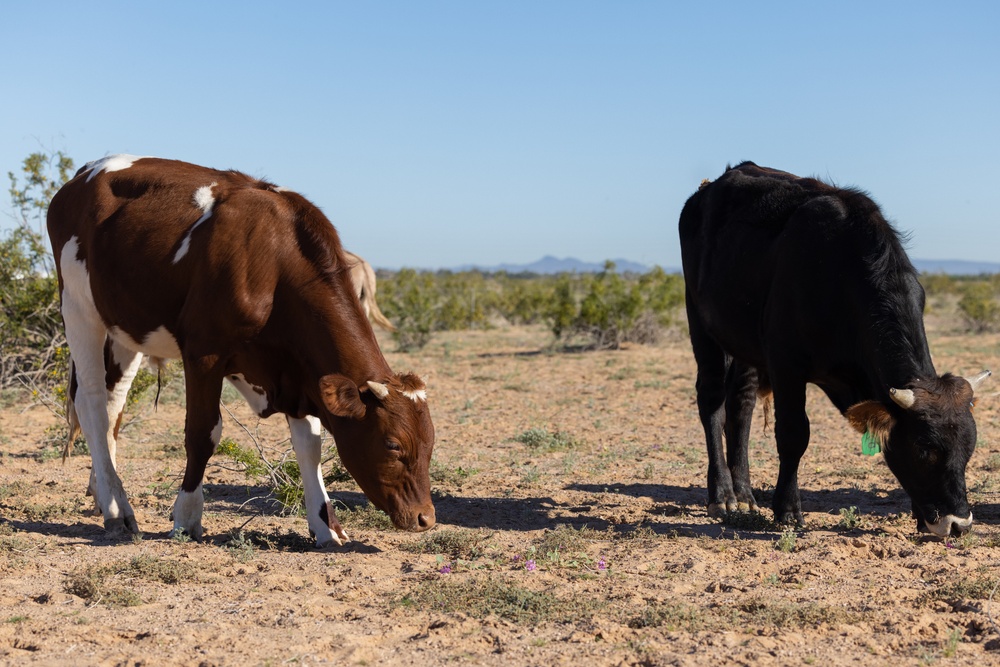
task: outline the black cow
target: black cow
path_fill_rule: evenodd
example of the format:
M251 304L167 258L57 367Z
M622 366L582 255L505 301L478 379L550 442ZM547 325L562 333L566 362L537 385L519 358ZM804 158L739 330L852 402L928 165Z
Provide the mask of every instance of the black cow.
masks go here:
M975 447L974 390L990 371L968 380L948 374L939 376L932 363L923 326L924 293L895 229L884 219L877 205L864 193L744 162L699 189L684 205L679 226L690 333L697 364L697 401L709 453L708 491L710 516L757 506L750 487L747 444L756 396L773 392L776 439L780 463L773 504L776 522L803 524L796 471L809 439L809 423L805 410L806 382L816 383L857 430L880 443L887 464L911 498L918 529L940 536L965 534L973 525L965 486L965 469ZM727 441L727 457L722 448L723 431Z

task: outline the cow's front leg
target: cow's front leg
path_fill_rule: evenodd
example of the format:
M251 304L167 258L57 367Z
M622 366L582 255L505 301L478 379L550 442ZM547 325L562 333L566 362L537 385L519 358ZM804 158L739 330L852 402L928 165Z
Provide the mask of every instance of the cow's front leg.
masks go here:
M202 482L207 463L221 439L222 425L219 407L222 383L221 377L197 373L185 359L187 413L185 425L185 448L187 456L185 474L172 512L173 522L172 537L182 532L197 540L203 537L202 519L204 500Z
M805 381L780 382L775 378L773 389L775 416L775 436L779 457L779 473L772 504L775 522L781 524L804 525L797 476L800 461L807 447L810 435L810 424L805 410L806 386Z
M321 467L321 422L315 417L310 416L303 419L287 417L293 447L299 467L303 484L307 519L310 532L316 539L318 548L333 544L340 545L350 540L336 517L333 507L324 485Z

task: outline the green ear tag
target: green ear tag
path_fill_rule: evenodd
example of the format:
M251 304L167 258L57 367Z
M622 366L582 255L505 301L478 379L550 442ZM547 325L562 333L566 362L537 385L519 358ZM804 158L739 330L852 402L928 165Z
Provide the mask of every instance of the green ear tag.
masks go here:
M881 446L879 440L867 430L862 437L862 453L865 455L872 456L879 453L881 450Z

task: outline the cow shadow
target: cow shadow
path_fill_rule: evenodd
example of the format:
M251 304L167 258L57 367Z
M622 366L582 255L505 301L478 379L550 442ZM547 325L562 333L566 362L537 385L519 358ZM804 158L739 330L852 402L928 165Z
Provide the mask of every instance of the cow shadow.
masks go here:
M510 498L504 497L462 496L447 494L434 499L438 523L466 528L529 532L554 527L560 524L579 529L584 527L604 531L610 524L605 520L573 511L580 508L560 503L549 497ZM551 512L561 510L569 513L556 519L552 519Z
M972 503L972 510L974 517L976 523L987 523L992 525L996 525L1000 524L1000 503L994 502L989 503Z
M649 483L613 484L570 484L565 489L597 494L614 493L636 498L646 498L654 501L654 506L649 512L665 526L660 532L668 532L673 529L712 536L726 534L727 522L721 521L712 528L703 524L694 524L683 521L683 517L694 511L703 512L708 498L707 487L690 485L686 487ZM857 514L878 516L888 518L892 515L909 514L911 505L909 496L901 489L891 489L882 494L850 487L814 490L807 488L800 488L803 513L830 514L839 518L842 510L853 508ZM764 518L769 521L773 518L771 508L773 489L755 489L754 494ZM772 539L779 527L772 525L758 529L742 527L738 528L741 538L751 538L757 532L762 539ZM861 528L843 529L850 534L880 533L882 528ZM994 510L1000 514L1000 506L993 506ZM805 531L810 528L807 520ZM734 529L728 526L729 533ZM977 520L980 513L976 510Z
M611 522L594 514L597 503L578 502L566 503L559 502L550 497L508 498L446 495L435 499L439 525L455 526L463 528L529 532L566 526L577 530L585 528L618 536L638 535L644 532L660 536L724 538L734 536L732 528L720 523L707 524L690 520L689 507L667 498L667 494L657 492L658 485L632 485L637 496L647 496L653 493L663 497L663 502L649 509L640 520L632 522ZM741 539L773 540L773 535L741 532ZM603 494L623 487L595 485L592 491ZM588 491L587 485L574 485L566 488ZM691 489L692 497L699 490Z

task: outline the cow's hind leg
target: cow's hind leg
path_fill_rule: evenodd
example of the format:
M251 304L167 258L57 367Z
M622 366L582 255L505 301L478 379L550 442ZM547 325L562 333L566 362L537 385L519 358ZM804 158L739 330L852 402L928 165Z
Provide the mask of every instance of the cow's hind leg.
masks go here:
M104 356L108 422L111 427L108 440L108 450L112 465L117 471L117 442L128 392L141 364L142 354L120 344L109 338L105 341ZM96 497L96 476L92 467L87 493Z
M288 417L292 445L295 452L303 483L307 518L310 531L317 541L317 546L322 547L334 544L340 546L349 539L336 517L333 506L324 486L321 467L321 424L316 417L307 417L303 419Z
M725 431L727 450L727 462L731 477L736 503L736 509L743 511L758 509L751 487L749 471L748 448L751 423L757 396L756 392L758 383L757 372L753 367L734 361L729 368L726 383L725 420Z
M111 384L105 360L107 331L91 300L73 294L66 289L62 297L62 311L76 377L76 388L73 404L79 424L87 440L92 460L92 488L98 508L103 516L105 528L110 534L119 535L125 532L138 533L138 527L114 462L114 444L117 431L117 415L111 416L115 396L124 374ZM63 267L64 283L74 279L75 286L88 279L83 266L81 276L72 276L74 257L70 263L64 256ZM131 369L135 364L134 360L124 360L124 366Z
M201 539L204 533L202 522L204 499L202 482L208 461L221 440L222 424L219 408L222 386L222 375L199 372L200 361L184 358L186 382L186 393L185 448L187 457L184 477L172 511L173 525L172 535L185 534L197 540Z
M737 510L739 503L733 488L733 480L723 451L723 435L726 418L726 378L731 359L717 343L704 332L695 310L691 305L693 300L687 295L690 337L697 364L696 392L699 415L704 430L708 455L708 515L715 517L724 516L727 511Z

